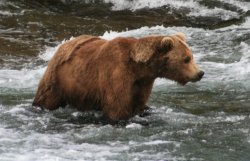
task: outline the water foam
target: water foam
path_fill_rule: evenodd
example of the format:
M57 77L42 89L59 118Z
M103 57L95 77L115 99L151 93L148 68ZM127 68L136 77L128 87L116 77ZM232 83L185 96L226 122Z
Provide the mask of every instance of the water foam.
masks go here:
M233 30L244 29L249 29L250 27L250 17L247 17L244 22L238 25L233 25L218 29L216 30L221 31Z
M136 29L119 32L113 31L107 31L101 36L100 37L107 40L110 40L117 37L142 37L152 35L166 35L166 36L175 34L178 32L182 32L186 34L186 38L189 39L193 32L199 32L203 31L205 30L196 28L180 27L165 27L162 25L156 25L158 26L148 27L147 26Z
M240 59L237 61L229 63L217 62L203 62L202 64L207 70L208 68L210 73L209 73L207 77L207 81L213 84L216 82L232 83L236 83L239 85L244 85L246 91L250 88L250 85L247 80L248 80L250 76L250 45L245 42L241 42L237 48L239 48L239 52L241 55ZM214 54L219 55L222 53L218 53L221 51L217 51L216 53L212 52L212 56ZM217 73L221 73L220 77ZM225 58L226 59L224 60L229 59L231 58Z
M134 123L133 123L126 125L126 128L129 129L141 129L142 127L142 125Z
M40 58L46 61L49 61L53 56L56 52L60 46L66 42L74 39L74 37L72 37L68 40L64 39L61 43L54 47L51 47L47 46L45 50L46 51L41 52L41 54L39 55L39 59Z
M189 16L200 17L215 17L219 16L222 20L227 20L231 18L237 18L239 17L238 13L218 8L211 9L201 5L197 2L193 0L183 1L185 0L178 0L174 1L168 0L153 0L155 1L149 0L130 0L132 1L124 0L104 0L105 3L111 3L113 4L112 9L115 10L129 10L134 11L139 9L148 8L156 8L164 6L168 6L172 9L178 10L184 8L186 8L190 10Z
M239 8L245 12L249 11L250 9L250 2L246 2L245 0L245 2L236 0L218 0L225 3L230 4Z
M42 76L46 69L46 66L37 66L32 69L30 69L24 68L20 70L8 69L1 69L0 72L0 88L4 88L4 89L8 88L9 89L25 89L34 90L37 86ZM47 47L45 51L39 55L39 59L41 59L45 61L49 61L53 56L54 54L61 44L65 42L64 40L63 42L58 45L55 47Z
M215 7L214 9L209 9L205 7L200 6L199 9L194 8L190 14L189 12L189 16L200 17L219 17L223 20L228 20L234 18L239 18L239 14L235 12L231 11L229 11L219 8Z
M45 70L44 66L40 68L32 70L27 69L17 70L7 70L9 69L4 70L0 70L0 87L15 89L19 89L32 88L38 85L38 81L41 77L41 75Z
M233 78L240 79L245 79L247 80L250 76L250 45L244 42L241 42L240 45L240 50L242 54L242 56L240 60L240 61L234 63L234 64L233 68L230 69L234 74Z
M0 11L0 15L9 16L15 15L14 14L8 11Z
M245 22L238 27L248 29L250 28L250 17L246 18Z

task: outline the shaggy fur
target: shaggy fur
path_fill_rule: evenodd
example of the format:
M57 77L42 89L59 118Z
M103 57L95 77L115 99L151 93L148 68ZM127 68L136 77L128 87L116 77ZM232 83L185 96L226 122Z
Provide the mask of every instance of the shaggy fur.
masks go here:
M180 33L172 36L151 36L138 39L134 38L118 38L108 41L97 37L84 35L76 38L65 43L59 48L49 63L46 72L41 80L34 100L33 105L52 110L56 109L61 106L69 104L82 111L89 110L102 110L105 117L114 121L127 119L137 114L142 112L147 108L146 103L150 95L154 81L158 77L167 78L178 82L183 85L190 81L194 82L200 80L204 73L200 71L194 62L192 54L185 40L184 34Z

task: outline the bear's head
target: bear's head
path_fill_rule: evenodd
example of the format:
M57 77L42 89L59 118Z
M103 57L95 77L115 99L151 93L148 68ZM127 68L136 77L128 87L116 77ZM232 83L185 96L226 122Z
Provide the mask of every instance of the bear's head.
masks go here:
M188 82L194 82L199 81L203 77L204 73L203 71L199 69L195 62L191 51L185 40L185 36L182 32L172 36L166 36L164 37L160 36L152 37L148 37L143 39L136 44L136 49L132 58L138 63L143 63L147 65L155 71L156 77L161 77L176 81L177 82L182 85L184 85Z

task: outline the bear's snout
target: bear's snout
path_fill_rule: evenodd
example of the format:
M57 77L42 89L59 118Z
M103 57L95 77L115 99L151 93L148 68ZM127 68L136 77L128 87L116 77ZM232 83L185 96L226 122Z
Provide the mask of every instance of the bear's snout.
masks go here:
M204 71L200 71L198 74L198 78L201 79L202 79L202 78L204 75L205 74Z
M200 81L204 75L205 73L205 72L201 70L201 71L198 72L195 77L192 81L193 82Z

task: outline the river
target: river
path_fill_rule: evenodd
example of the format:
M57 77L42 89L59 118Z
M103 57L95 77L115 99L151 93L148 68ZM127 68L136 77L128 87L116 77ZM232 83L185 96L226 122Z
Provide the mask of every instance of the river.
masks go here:
M113 160L128 160L209 161L250 161L250 156L250 15L250 0L244 0L104 0L43 0L39 1L25 0L0 0L0 161L30 161ZM148 103L152 109L151 114L146 117L136 116L130 119L127 125L110 125L102 122L100 113L92 112L84 113L68 108L47 112L31 106L39 81L43 74L49 61L58 47L70 38L85 34L95 35L107 39L118 37L141 37L149 35L170 35L178 32L185 33L187 41L193 52L196 62L206 73L204 78L198 83L190 83L185 86L181 86L169 80L157 79Z

